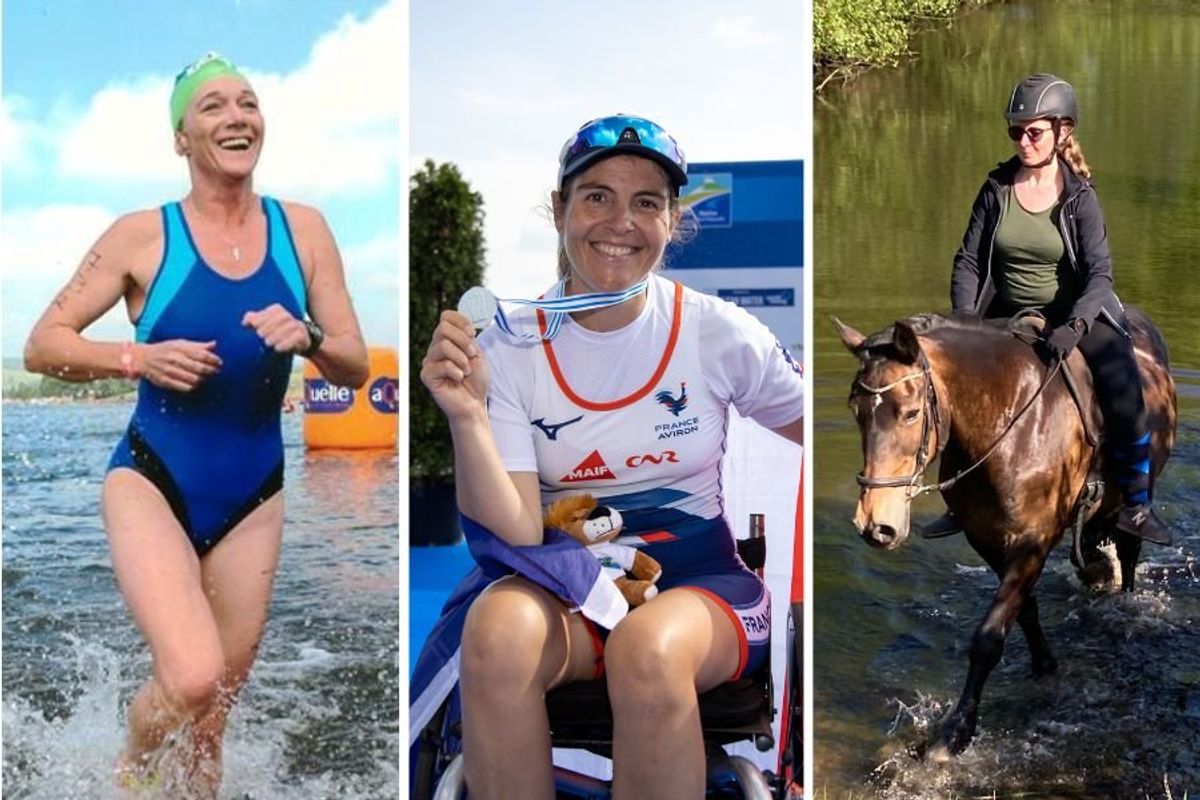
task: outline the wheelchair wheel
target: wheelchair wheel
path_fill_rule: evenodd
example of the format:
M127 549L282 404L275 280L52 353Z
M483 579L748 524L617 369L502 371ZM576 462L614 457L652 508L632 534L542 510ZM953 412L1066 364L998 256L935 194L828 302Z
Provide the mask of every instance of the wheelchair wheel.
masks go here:
M447 706L444 702L421 732L418 743L411 775L410 798L414 800L431 800L444 764L443 742L444 738L444 722Z
M790 604L788 619L786 702L788 706L784 711L787 715L788 735L783 743L783 768L778 783L777 799L784 800L797 796L804 775L803 752L803 706L804 666L803 643L803 603L798 601Z
M707 773L706 800L772 800L772 793L767 778L758 766L743 756L728 756L723 752L718 752L716 758L710 757Z

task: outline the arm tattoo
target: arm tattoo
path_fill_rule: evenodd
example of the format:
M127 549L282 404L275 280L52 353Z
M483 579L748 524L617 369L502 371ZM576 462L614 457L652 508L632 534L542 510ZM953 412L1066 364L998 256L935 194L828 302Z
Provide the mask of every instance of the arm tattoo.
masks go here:
M78 295L85 289L89 278L99 267L102 256L97 251L92 250L84 258L73 277L66 287L54 301L54 305L61 311L69 295Z

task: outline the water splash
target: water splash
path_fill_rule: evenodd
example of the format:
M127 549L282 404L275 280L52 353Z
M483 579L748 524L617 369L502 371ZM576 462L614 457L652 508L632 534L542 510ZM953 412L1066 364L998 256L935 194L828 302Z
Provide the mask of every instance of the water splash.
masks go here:
M117 653L97 644L75 639L72 694L76 695L69 713L63 716L48 716L38 704L12 690L6 691L3 707L4 779L7 794L27 800L58 800L75 797L105 800L118 797L113 781L113 766L125 739L121 722L120 685L121 659Z
M398 719L399 691L395 458L379 460L347 477L327 460L296 457L302 449L299 418L285 420L287 520L271 613L257 662L230 720L224 743L224 779L219 800L376 800L397 797L399 753ZM151 672L149 655L117 592L97 511L100 475L128 419L129 407L82 405L67 407L7 407L4 415L3 796L22 800L116 800L114 765L124 743L124 714L129 699ZM176 770L164 754L160 796L178 800L183 796L169 787ZM63 431L70 430L70 446L64 446Z
M61 800L65 798L120 800L113 769L124 742L124 716L126 703L136 684L121 677L126 657L99 644L72 638L76 659L71 669L73 699L65 716L48 716L36 702L13 691L6 691L3 710L5 796L25 800ZM372 770L350 774L330 768L313 775L295 776L292 741L299 717L309 724L337 714L336 710L293 692L264 692L256 699L253 674L245 701L233 709L224 743L224 779L219 797L234 800L322 800L333 797L358 800L394 797L398 783L398 759L385 753L389 746L381 739ZM314 648L303 652L300 659L265 666L264 672L275 677L338 662L337 657ZM176 800L180 795L172 786L180 769L169 755L155 762L166 777L160 795ZM289 712L280 714L276 703L285 703Z

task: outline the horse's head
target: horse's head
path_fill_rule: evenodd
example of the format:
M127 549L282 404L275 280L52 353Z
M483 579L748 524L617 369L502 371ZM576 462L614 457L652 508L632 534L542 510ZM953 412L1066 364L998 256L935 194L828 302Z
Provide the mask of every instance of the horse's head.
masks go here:
M910 502L920 482L921 475L945 441L946 434L939 416L936 392L929 363L914 328L915 320L905 320L869 337L833 319L844 345L860 360L860 367L851 386L849 405L860 430L865 464L857 479L862 488L853 521L861 536L872 546L893 550L907 538L910 526Z

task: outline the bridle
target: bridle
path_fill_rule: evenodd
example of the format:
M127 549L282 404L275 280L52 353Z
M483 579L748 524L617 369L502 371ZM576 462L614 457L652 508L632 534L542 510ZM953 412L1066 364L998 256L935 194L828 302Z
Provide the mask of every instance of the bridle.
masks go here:
M906 499L910 501L927 492L944 491L981 465L994 453L1006 436L1029 409L1062 366L1062 359L1057 359L1035 392L979 459L947 480L931 484L921 483L923 472L947 445L949 426L942 416L936 389L927 357L921 351L918 361L919 371L909 373L883 386L871 387L856 377L855 384L874 396L873 409L882 402L882 395L901 384L923 377L925 381L925 395L922 407L922 427L920 444L916 454L915 470L911 475L879 478L869 478L862 471L856 475L857 483L865 489L886 488L906 488ZM935 428L937 432L936 450L930 451L930 435Z
M909 373L885 385L876 387L867 385L860 377L855 382L860 388L873 396L872 405L873 410L881 404L883 395L900 385L919 378L925 378L925 389L922 409L922 426L920 442L916 455L915 471L909 475L877 478L868 477L861 471L856 476L857 483L866 489L883 488L906 488L909 500L934 489L935 485L919 485L922 475L928 466L940 453L946 442L948 426L943 424L936 388L934 384L928 359L922 351L918 360L919 371ZM938 434L936 450L930 448L930 436L935 427Z

